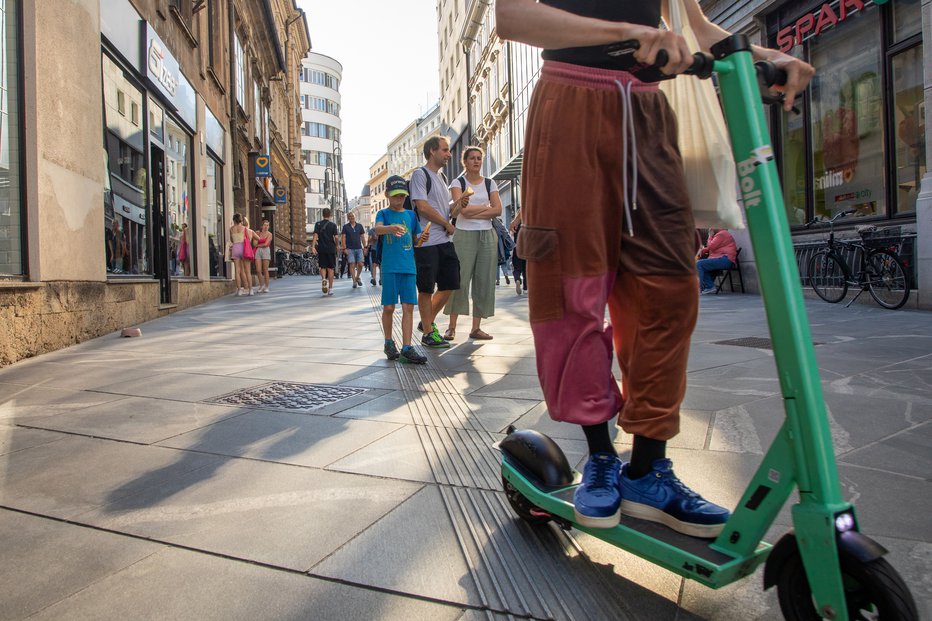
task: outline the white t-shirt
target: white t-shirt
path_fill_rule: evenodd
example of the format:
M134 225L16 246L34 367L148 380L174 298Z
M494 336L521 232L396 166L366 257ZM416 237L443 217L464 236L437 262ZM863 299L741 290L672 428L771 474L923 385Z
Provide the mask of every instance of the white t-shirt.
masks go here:
M450 216L450 193L445 185L446 179L433 171L425 167L416 169L412 174L409 184L410 197L412 201L419 200L427 201L439 214L446 218ZM422 246L427 247L449 242L450 237L442 225L432 223L428 238ZM423 217L418 217L422 231L430 221ZM425 169L430 178L431 182L430 194L427 193L427 177L424 173Z
M471 187L474 193L469 197L469 205L491 205L490 197L486 189L486 184L485 179L480 180L478 184L472 184L464 177L455 179L450 185L450 188L462 189L461 179L465 181L467 187ZM476 219L457 217L456 228L462 230L487 230L493 227L491 219ZM490 187L492 192L498 192L497 186L494 180L490 180L491 184Z

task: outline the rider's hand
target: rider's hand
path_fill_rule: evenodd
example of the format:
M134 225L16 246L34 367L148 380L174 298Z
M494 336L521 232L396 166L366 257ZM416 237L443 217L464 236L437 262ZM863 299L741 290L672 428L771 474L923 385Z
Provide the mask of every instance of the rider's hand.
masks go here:
M806 89L815 73L815 69L809 64L792 56L776 50L767 50L769 56L765 58L787 73L787 80L786 85L774 88L783 91L785 97L784 108L786 112L792 111L796 96Z
M668 63L660 68L664 74L671 75L682 73L691 67L694 59L682 35L646 26L631 24L624 40L637 39L641 46L632 54L637 61L646 65L654 65L659 50L665 50L668 56Z

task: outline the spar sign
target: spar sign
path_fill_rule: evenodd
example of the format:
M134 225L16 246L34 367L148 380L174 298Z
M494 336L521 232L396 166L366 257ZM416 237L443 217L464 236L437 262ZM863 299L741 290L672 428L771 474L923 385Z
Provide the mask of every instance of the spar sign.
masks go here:
M861 0L838 0L822 4L818 11L804 15L797 20L794 24L781 29L777 34L777 45L782 52L788 53L797 45L808 39L819 36L823 32L838 25L853 15L864 10L872 4L880 5L885 4L891 0L875 0L866 2Z

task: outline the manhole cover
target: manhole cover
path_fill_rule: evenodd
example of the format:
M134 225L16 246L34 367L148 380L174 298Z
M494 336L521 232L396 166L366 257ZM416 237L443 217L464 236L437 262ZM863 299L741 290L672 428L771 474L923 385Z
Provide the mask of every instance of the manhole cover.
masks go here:
M715 342L713 344L732 346L745 347L763 349L772 349L772 342L770 338L754 337L745 337ZM813 342L814 346L822 345L824 343L818 342Z
M251 407L277 409L308 412L366 392L368 389L360 388L286 382L273 382L268 384L241 390L208 400L213 403Z

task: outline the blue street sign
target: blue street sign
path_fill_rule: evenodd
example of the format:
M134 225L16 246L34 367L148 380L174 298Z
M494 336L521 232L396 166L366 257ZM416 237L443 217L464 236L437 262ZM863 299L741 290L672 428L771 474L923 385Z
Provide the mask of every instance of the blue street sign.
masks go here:
M255 164L255 177L272 177L271 172L270 159L268 155L260 155L256 157Z

